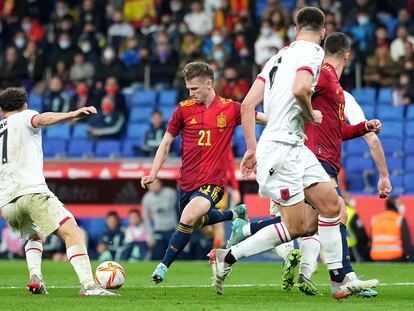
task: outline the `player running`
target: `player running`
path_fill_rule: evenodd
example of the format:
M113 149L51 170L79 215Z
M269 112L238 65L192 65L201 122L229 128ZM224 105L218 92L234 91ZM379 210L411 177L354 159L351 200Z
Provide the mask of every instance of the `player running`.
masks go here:
M61 238L66 244L66 253L69 261L73 266L81 284L80 296L105 296L116 295L95 284L88 255L83 232L79 229L73 216L49 189L45 181L43 173L43 160L41 128L71 120L76 120L96 113L96 109L92 107L86 107L67 113L57 113L49 112L40 114L33 110L28 109L27 96L24 90L17 88L8 88L0 93L0 106L4 117L0 122L0 141L2 160L0 167L0 206L4 218L12 227L20 231L22 237L29 239L25 247L26 259L31 280L27 283L28 290L34 294L48 294L42 275L41 266L43 243L48 235L54 234Z
M217 96L213 88L213 72L208 64L200 62L193 62L186 65L183 70L186 86L190 93L191 98L180 103L169 122L167 130L154 158L153 165L149 176L144 176L141 180L142 188L153 182L166 159L170 148L176 136L181 132L182 142L182 164L178 180L179 190L179 208L181 215L178 227L170 240L168 248L162 261L156 268L151 277L153 282L157 284L163 281L167 270L190 240L193 230L209 225L237 218L247 219L247 210L243 205L231 210L222 211L213 207L222 199L226 170L228 165L230 149L234 128L241 123L240 103ZM263 113L256 113L257 122L265 123L266 119Z

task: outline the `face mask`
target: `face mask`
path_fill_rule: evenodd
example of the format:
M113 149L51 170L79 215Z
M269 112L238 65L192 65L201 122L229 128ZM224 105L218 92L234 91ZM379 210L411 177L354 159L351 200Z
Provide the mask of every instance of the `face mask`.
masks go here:
M261 34L266 37L270 36L272 32L271 28L267 27L261 29Z
M288 29L287 35L290 41L294 41L295 39L295 34L293 28L289 28L289 31Z
M103 104L102 107L102 111L106 114L112 113L114 110L114 106L111 104Z
M213 56L214 60L218 61L222 61L224 58L224 53L221 51L217 51L213 53Z
M88 89L84 87L79 88L77 89L77 93L79 96L83 96L87 95L88 91Z
M67 49L71 46L71 42L69 41L63 40L65 41L60 41L58 44L61 49Z
M213 35L211 38L212 42L214 45L218 45L222 43L223 41L223 37L219 35Z
M227 80L229 84L235 84L237 80L237 78L228 78Z
M158 53L161 60L166 60L168 58L169 54L169 52L167 51L161 51Z
M109 49L108 49L104 51L103 56L105 60L110 61L114 59L115 57L115 52L113 50Z
M369 21L369 17L364 15L361 16L361 15L357 17L357 21L359 25L366 25Z
M118 88L115 86L109 86L105 88L106 92L110 95L113 95L117 93Z
M170 3L170 8L172 12L177 12L181 10L182 8L182 4L181 2L177 2L175 1Z
M217 72L213 72L214 80L217 81L220 77L221 75L219 71L215 71Z
M82 43L81 43L80 47L83 53L87 53L91 51L92 49L92 45L88 42L87 41Z
M60 9L56 10L56 12L57 16L62 17L68 13L68 10L66 9Z
M26 32L30 30L31 28L31 23L25 23L23 24L22 25L22 29Z
M23 48L25 46L26 42L27 41L23 38L17 38L14 42L17 48Z

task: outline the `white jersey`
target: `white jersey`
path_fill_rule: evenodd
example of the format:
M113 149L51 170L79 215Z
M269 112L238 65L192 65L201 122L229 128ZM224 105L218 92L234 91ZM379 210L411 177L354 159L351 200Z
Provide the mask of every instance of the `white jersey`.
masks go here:
M351 125L355 125L360 123L367 120L366 119L364 113L362 109L356 101L354 97L348 92L344 90L345 102L345 109L344 111L345 117Z
M2 162L0 166L0 208L20 196L28 194L41 193L51 193L45 181L43 173L43 160L41 130L32 126L32 118L39 113L32 110L26 110L12 115L7 118L0 121L0 153Z
M288 46L281 50L267 62L262 71L258 76L259 79L265 82L264 101L264 112L267 117L267 124L260 138L261 140L276 141L292 144L303 143L304 139L304 118L302 114L302 109L296 101L292 91L293 84L298 70L307 70L311 72L314 77L312 88L314 88L318 80L321 66L324 58L324 50L318 45L308 41L300 40L292 43Z

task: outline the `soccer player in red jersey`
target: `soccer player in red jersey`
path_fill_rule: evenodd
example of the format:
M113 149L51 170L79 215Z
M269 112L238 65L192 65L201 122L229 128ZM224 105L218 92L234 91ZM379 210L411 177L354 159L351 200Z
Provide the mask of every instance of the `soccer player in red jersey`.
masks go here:
M168 128L155 156L150 174L141 179L142 188L153 182L166 159L171 145L177 135L181 132L182 142L182 164L178 178L179 192L179 208L181 215L180 222L176 231L171 238L168 248L162 261L151 276L155 284L163 281L167 269L181 252L190 240L193 230L204 226L238 218L247 218L247 210L242 204L233 210L222 211L212 207L222 199L226 172L228 165L229 155L234 129L241 121L241 104L232 100L218 97L213 88L213 72L208 64L201 62L193 62L186 65L183 70L186 86L190 93L191 98L180 103L169 122ZM266 119L263 113L256 113L257 121L265 124Z

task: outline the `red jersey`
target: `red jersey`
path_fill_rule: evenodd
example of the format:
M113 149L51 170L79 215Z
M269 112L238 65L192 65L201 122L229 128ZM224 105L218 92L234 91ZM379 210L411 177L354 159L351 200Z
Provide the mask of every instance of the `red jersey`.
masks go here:
M234 128L241 123L241 104L233 101L216 96L209 108L204 105L199 103L194 99L185 100L179 104L172 117L169 122L167 130L171 135L176 136L181 132L182 142L182 163L178 180L179 187L185 191L193 190L210 183L224 188L225 177L229 159L229 155L233 134Z
M307 121L305 125L305 133L308 139L305 141L305 145L314 153L319 160L327 163L339 173L341 165L341 145L343 140L350 139L361 136L367 133L365 126L365 122L352 126L347 124L344 113L345 101L343 90L340 84L334 67L328 63L324 63L321 69L320 76L314 92L312 96L312 105L313 109L322 111L323 117L322 122L318 127Z

